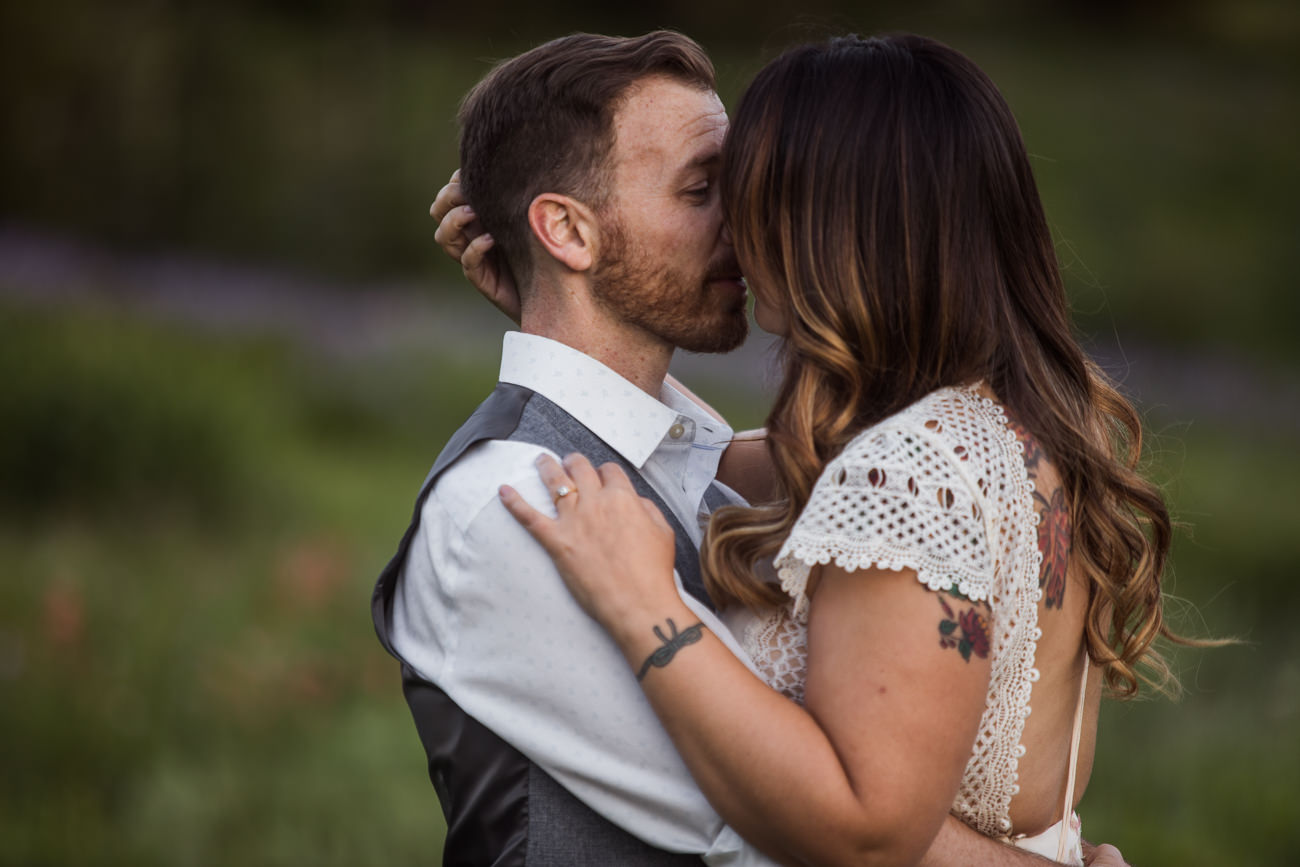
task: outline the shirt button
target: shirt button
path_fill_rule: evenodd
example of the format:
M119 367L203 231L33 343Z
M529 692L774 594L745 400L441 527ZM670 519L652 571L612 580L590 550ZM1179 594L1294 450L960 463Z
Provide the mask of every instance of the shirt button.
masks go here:
M676 423L670 427L669 432L670 437L675 440L680 439L685 430L684 426L680 423Z

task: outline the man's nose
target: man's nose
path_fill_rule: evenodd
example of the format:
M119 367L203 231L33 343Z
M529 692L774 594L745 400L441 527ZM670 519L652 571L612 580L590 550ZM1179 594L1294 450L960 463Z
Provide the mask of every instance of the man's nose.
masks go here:
M720 238L721 243L729 247L734 246L732 236L728 225L724 222L721 227Z

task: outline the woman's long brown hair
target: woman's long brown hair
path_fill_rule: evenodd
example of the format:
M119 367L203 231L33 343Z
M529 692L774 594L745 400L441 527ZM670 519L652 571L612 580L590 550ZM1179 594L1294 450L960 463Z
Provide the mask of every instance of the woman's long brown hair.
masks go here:
M1072 557L1089 579L1086 645L1116 695L1135 695L1140 678L1161 688L1176 688L1176 680L1152 644L1158 635L1181 641L1164 623L1160 579L1170 546L1171 524L1160 491L1137 471L1143 435L1136 411L1085 354L1074 338L1055 252L1018 126L995 85L966 56L930 39L901 35L867 39L848 37L793 49L763 68L744 95L733 120L722 172L723 196L738 256L757 297L783 311L790 328L783 345L784 377L766 428L782 498L776 503L720 512L709 527L704 554L705 579L713 596L759 606L784 601L779 589L753 579L755 563L774 556L793 526L825 464L858 433L939 388L984 380L1050 455L1068 495L1073 535Z

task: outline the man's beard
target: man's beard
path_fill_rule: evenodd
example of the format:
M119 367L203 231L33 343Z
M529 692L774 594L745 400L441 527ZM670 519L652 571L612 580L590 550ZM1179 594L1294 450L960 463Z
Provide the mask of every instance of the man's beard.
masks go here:
M736 302L709 287L709 281L739 276L739 268L734 259L711 263L703 273L693 274L673 263L654 264L642 249L633 244L615 220L608 220L604 226L606 239L600 262L593 273L593 291L597 299L622 319L677 347L691 352L712 353L729 352L744 343L749 327L743 297Z

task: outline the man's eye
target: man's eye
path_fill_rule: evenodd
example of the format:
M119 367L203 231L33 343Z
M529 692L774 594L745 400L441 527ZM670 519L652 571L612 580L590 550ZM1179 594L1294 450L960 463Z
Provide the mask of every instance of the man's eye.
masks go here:
M686 195L690 198L701 201L707 199L711 188L709 184L705 184L700 186L686 190Z

